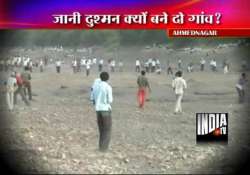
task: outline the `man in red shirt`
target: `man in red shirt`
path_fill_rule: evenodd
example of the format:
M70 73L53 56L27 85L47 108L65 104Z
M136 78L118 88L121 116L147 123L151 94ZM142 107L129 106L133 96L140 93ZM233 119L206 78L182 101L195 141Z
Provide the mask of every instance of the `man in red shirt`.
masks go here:
M28 107L30 104L26 97L24 93L23 81L21 77L20 73L17 73L16 75L17 85L17 89L14 94L14 104L18 103L17 102L17 94L21 94L20 95L22 99Z

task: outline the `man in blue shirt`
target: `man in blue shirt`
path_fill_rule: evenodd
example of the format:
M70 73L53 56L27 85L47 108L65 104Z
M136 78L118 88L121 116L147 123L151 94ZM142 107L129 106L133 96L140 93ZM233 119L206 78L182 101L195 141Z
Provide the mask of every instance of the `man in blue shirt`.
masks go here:
M109 145L111 137L112 118L111 117L111 104L113 100L112 92L112 88L107 82L109 78L109 74L106 72L101 72L100 77L101 81L94 86L93 91L93 103L95 106L95 108L97 116L97 120L99 131L100 136L99 139L99 150L103 152L108 150Z

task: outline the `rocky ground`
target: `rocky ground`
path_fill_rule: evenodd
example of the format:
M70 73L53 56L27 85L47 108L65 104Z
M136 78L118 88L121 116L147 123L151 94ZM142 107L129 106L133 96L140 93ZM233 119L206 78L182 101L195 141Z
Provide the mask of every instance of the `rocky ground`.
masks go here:
M1 129L2 145L6 145L5 153L11 153L15 158L9 159L12 164L24 168L25 172L40 173L147 173L213 173L232 172L237 162L233 161L243 152L249 152L248 141L249 129L245 126L249 125L248 110L245 106L237 104L237 95L235 89L235 83L239 77L239 73L233 71L226 75L221 72L213 73L209 71L203 72L185 73L184 77L187 81L188 87L183 100L183 114L174 115L175 96L170 85L172 78L164 72L160 75L153 74L147 75L153 89L144 109L139 109L136 100L136 82L137 74L130 71L111 73L110 82L113 88L114 101L112 115L113 124L112 129L112 137L110 149L107 153L99 153L98 148L98 134L95 111L89 99L90 86L98 75L95 70L88 78L84 73L73 74L71 69L65 64L61 74L56 74L52 64L42 74L36 70L32 74L33 100L30 107L25 106L19 97L15 110L11 113L7 112L3 117L5 124ZM227 145L217 144L196 144L196 123L195 112L229 112L229 139ZM2 110L4 110L4 104L2 104ZM15 163L15 159L20 160Z

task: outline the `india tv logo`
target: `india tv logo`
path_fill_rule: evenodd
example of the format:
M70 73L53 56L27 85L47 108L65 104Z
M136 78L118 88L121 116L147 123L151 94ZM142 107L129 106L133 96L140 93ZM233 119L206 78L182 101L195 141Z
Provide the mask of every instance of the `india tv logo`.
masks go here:
M196 113L196 139L197 143L202 142L223 142L227 143L228 141L228 113Z

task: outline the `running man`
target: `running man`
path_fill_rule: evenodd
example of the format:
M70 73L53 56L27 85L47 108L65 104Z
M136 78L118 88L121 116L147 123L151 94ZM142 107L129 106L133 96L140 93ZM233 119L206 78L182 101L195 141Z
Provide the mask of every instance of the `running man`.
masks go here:
M100 75L101 82L99 82L97 86L94 87L93 92L93 103L94 103L97 116L97 122L100 136L99 137L99 149L102 153L108 150L109 145L111 138L112 119L111 114L111 104L113 101L112 88L107 82L109 79L109 74L106 72L102 72Z
M181 104L184 93L184 89L188 88L187 87L186 81L182 78L182 73L183 72L179 71L175 73L176 78L173 80L172 85L172 86L176 96L176 100L175 113L176 114L180 112L181 114L182 110L182 106Z
M146 95L146 90L148 89L150 93L151 91L151 90L148 80L145 75L147 73L144 71L145 70L141 71L141 74L137 79L138 90L137 97L140 109L141 108L145 107L144 106Z

